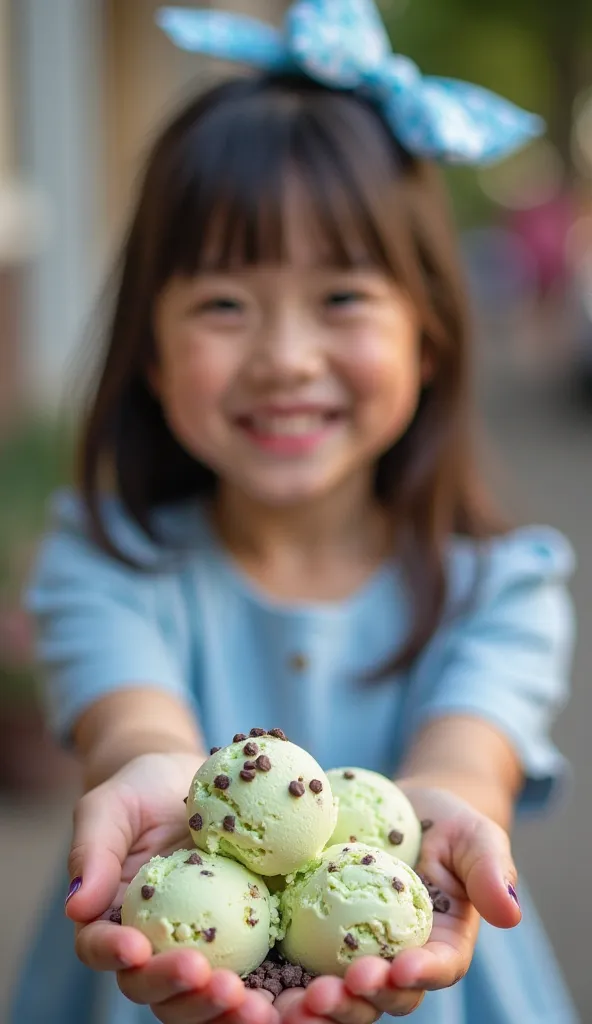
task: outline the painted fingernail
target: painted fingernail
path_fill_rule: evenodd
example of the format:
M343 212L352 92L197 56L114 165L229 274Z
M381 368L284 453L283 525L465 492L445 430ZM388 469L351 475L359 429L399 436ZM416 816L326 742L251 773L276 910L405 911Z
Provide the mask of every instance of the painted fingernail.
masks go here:
M82 877L78 876L72 880L70 884L65 902L66 907L69 901L80 889L82 885L83 881Z
M515 902L520 909L520 904L516 890L512 884L508 884L507 889L508 887L508 892L511 897Z

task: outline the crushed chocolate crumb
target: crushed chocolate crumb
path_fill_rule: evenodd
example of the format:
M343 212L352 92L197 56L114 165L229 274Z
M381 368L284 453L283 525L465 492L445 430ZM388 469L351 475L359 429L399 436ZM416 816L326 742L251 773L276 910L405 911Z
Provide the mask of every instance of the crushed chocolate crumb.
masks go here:
M233 743L237 743L245 741L248 737L244 734L242 733L238 733L234 735L233 739Z
M357 837L355 835L351 835L349 838L349 842L354 843L358 842L357 841Z
M245 744L243 749L243 753L248 757L253 757L257 755L259 751L259 746L255 743L250 741Z
M268 735L279 739L285 741L288 739L282 729L276 728L273 729L269 730Z
M236 825L236 820L233 815L229 815L223 818L223 827L225 831L230 832L234 832Z
M223 791L228 789L231 782L230 778L227 775L221 774L214 779L214 787L218 789Z
M305 788L302 782L296 781L291 781L288 788L291 795L295 797L299 798L303 796L305 792Z
M155 886L145 885L141 889L141 895L144 900L150 900L154 896L155 890Z
M405 886L403 882L398 878L394 877L392 882L392 886L396 891L400 893L405 890Z
M439 913L446 913L450 910L451 904L450 898L440 891L433 900L433 910Z
M266 772L270 771L272 765L270 759L266 755L262 754L257 757L255 764L257 768L261 771Z
M244 980L245 987L252 989L259 989L263 987L263 978L254 972L248 976Z
M355 778L355 774L352 770L347 770L343 772L343 778L347 780L352 780Z
M285 988L299 987L301 984L303 974L303 970L301 966L286 964L280 968L280 978Z
M185 862L185 864L190 865L202 865L203 861L201 857L197 852L193 852Z
M262 984L262 988L272 993L276 997L280 995L283 990L283 986L279 977L267 977Z
M216 928L214 927L203 930L202 934L205 942L210 943L214 941L216 936Z
M249 733L250 737L260 737L266 735L266 730L259 728L252 728Z
M214 873L208 870L202 870L200 873L201 875L209 877L214 877Z
M251 898L255 899L260 898L260 891L257 885L253 884L249 884L249 893Z
M190 818L188 823L191 830L196 831L200 831L203 826L203 820L202 816L198 812Z
M321 781L316 779L314 779L309 783L309 787L313 793L317 794L321 793L323 789L323 785Z
M239 774L241 779L246 782L250 782L254 780L256 775L255 771L253 770L242 769Z
M337 871L338 869L337 864L333 862L330 862L328 866L328 871L329 873L333 873Z
M122 913L121 915L122 907L118 907L112 909L109 916L109 920L113 923L118 925L122 925Z
M359 944L355 937L351 933L347 933L344 938L344 944L348 946L351 950L356 950L359 948Z
M183 802L186 806L188 801L188 796L186 796L187 797L184 797Z
M259 920L254 918L251 916L247 919L246 923L251 927L255 927L259 922Z
M434 823L431 819L425 819L421 821L421 829L423 833L424 833L433 827Z
M307 973L303 973L301 984L301 988L302 987L306 989L311 983L314 979L313 976Z
M372 854L367 854L362 858L361 863L363 865L367 866L375 862L375 858Z
M216 753L220 750L222 749L222 748L218 746L215 746L210 749L210 756L214 755Z
M404 840L404 835L399 830L394 829L389 832L388 836L388 840L391 845L398 846L402 844Z

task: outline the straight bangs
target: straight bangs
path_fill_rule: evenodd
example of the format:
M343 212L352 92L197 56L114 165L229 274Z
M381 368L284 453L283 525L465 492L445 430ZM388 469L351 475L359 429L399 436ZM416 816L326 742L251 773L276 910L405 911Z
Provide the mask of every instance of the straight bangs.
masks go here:
M291 247L293 217L305 224L312 248L318 250L319 263L340 268L377 267L406 288L417 303L426 305L422 276L402 193L405 188L404 165L410 160L390 135L378 115L365 101L302 82L279 79L246 84L232 99L214 106L180 137L170 167L170 178L166 186L171 202L158 273L160 287L172 276L233 270L260 265L289 264L294 257Z

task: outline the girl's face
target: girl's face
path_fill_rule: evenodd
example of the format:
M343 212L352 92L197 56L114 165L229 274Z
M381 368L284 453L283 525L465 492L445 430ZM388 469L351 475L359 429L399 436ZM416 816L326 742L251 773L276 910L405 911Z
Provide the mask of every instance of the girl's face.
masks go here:
M414 417L425 372L417 317L407 297L383 272L370 268L345 270L326 265L311 244L294 228L289 265L267 266L171 279L156 303L154 322L158 358L149 375L172 433L189 453L212 469L224 483L266 506L287 507L323 497L358 478L368 480L375 459L401 437Z

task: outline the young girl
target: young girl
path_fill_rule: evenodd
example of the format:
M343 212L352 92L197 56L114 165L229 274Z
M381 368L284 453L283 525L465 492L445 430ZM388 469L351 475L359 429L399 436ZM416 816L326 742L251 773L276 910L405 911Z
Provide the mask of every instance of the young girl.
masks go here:
M84 766L85 794L77 806L69 866L68 917L76 923L76 953L60 900L50 907L12 1011L17 1024L165 1024L278 1024L372 1024L384 1011L399 1017L415 1011L417 1024L571 1024L577 1019L525 890L519 906L508 834L515 810L546 805L564 771L548 730L566 691L573 621L565 584L573 565L568 543L549 528L508 529L492 508L471 450L468 332L460 268L436 171L424 157L477 160L506 151L530 134L533 122L496 98L467 86L421 79L408 63L391 55L370 5L297 3L283 35L248 22L170 13L168 27L186 45L267 66L268 72L219 86L194 102L166 129L152 153L123 254L119 289L102 368L84 426L77 493L58 496L29 601L37 619L50 722L58 735L75 746ZM389 962L368 958L354 963L343 980L323 977L272 1002L191 950L153 956L144 936L109 919L128 882L147 858L189 844L183 799L206 750L253 726L281 726L327 768L354 763L395 777L432 828L426 832L420 869L453 898L450 914L437 915L429 944Z

